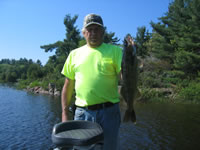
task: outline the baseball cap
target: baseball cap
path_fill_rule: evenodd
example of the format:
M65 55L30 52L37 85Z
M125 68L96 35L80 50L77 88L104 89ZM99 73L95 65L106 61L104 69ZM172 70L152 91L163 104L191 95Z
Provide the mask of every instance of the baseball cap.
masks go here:
M87 28L86 27L92 24L96 24L103 27L103 21L101 17L102 16L100 16L96 14L87 14L89 15L85 16L83 26L83 28Z

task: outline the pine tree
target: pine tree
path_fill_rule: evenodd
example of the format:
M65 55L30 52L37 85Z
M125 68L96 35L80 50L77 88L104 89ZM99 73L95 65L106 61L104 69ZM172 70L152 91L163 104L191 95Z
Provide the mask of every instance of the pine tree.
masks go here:
M137 50L137 55L143 57L143 58L148 55L148 43L151 38L151 36L149 32L148 31L144 25L143 27L139 27L137 30L136 39L135 38L136 42Z
M66 29L66 39L65 37L64 41L58 41L52 44L46 45L41 46L41 48L45 50L45 52L53 52L51 51L55 50L55 55L51 56L48 61L47 66L49 63L52 67L52 64L54 67L59 64L61 64L63 65L70 51L78 47L79 43L80 39L81 41L80 32L75 25L76 21L78 17L76 14L74 17L69 16L71 15L66 15L65 19L64 17L64 22Z
M168 12L163 17L159 18L160 22L156 23L151 22L154 31L153 36L152 42L153 46L153 50L157 57L167 59L178 69L185 71L191 74L200 72L200 59L198 59L200 54L200 13L199 15L200 9L200 0L174 0L169 6ZM189 67L183 67L185 66L190 66L193 68L189 70ZM198 65L192 65L197 64ZM181 55L181 60L180 58Z

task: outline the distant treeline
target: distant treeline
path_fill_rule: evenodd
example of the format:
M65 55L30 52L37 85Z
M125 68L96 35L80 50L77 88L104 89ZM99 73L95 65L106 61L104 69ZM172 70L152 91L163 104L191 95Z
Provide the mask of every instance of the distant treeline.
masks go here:
M147 100L165 98L174 102L178 100L188 100L197 102L200 101L200 32L200 0L175 0L169 4L168 11L165 15L159 18L159 22L156 23L152 22L150 23L153 29L152 34L147 30L145 26L138 27L136 36L133 36L137 47L137 53L143 63L143 67L140 68L139 83L139 87L141 90L143 100ZM47 88L49 82L55 84L60 91L64 82L64 78L60 73L66 59L70 51L87 43L86 42L75 25L78 16L76 15L72 17L70 15L66 15L64 22L66 29L66 38L62 41L58 41L54 43L46 45L42 45L41 47L46 52L56 51L54 55L50 56L48 61L43 67L38 59L37 63L27 59L13 60L4 59L0 61L0 82L18 82L18 85L23 88L27 86L40 86ZM106 43L110 43L119 45L120 40L116 37L114 32L108 32L106 29L104 41ZM168 95L162 91L168 91L166 90L157 90L160 89L170 89L171 93Z
M41 62L40 60L37 60L37 62L33 62L32 59L27 60L26 58L20 59L20 60L11 59L13 60L5 59L0 60L0 81L3 82L17 82L18 79L26 79L30 78L35 79L40 78L44 75L43 72Z

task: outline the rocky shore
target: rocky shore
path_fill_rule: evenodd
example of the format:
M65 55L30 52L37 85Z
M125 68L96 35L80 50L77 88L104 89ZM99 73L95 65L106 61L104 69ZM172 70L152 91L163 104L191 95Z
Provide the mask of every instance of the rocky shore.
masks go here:
M61 94L62 93L58 90L57 89L55 85L51 83L49 83L48 88L47 90L43 89L43 88L38 86L34 87L30 88L32 87L27 87L26 91L27 90L29 92L31 92L37 94L45 94L55 96L60 96Z

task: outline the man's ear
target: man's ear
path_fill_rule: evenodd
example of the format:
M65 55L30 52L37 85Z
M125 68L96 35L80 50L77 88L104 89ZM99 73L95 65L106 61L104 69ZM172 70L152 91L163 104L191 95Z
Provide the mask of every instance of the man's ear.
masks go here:
M82 34L85 38L85 30L82 30Z

